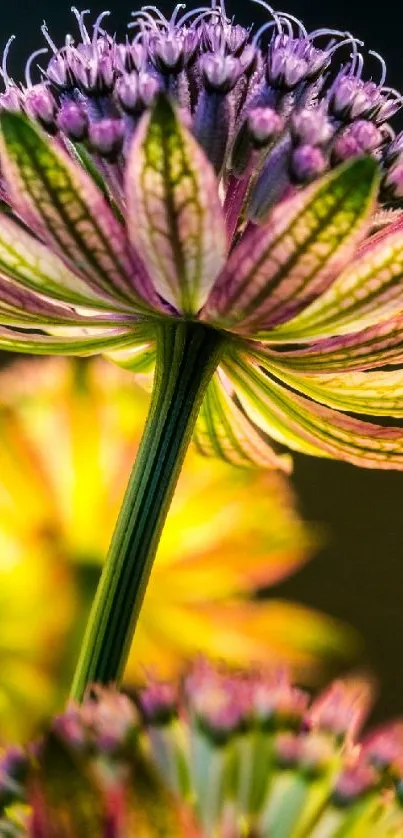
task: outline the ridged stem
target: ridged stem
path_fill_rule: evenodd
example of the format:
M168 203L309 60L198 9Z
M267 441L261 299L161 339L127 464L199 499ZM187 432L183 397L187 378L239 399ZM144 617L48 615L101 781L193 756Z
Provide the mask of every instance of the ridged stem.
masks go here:
M174 324L170 323L160 325L157 340L157 360L152 398L148 417L136 460L122 506L90 616L71 692L72 697L81 701L88 685L95 683L119 683L123 673L161 534L203 397L220 358L222 339L218 333L200 324L181 322Z

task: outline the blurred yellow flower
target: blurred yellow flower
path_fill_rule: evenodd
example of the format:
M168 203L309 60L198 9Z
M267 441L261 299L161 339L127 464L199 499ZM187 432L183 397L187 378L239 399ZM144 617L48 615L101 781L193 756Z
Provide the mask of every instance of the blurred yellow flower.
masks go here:
M27 723L55 702L56 686L64 690L70 677L87 610L110 539L145 418L148 398L130 375L102 361L19 361L0 374L0 725L17 693L27 702ZM283 602L254 600L250 595L288 575L309 558L315 540L297 515L289 483L279 474L245 470L210 461L191 451L188 455L156 561L125 678L129 683L155 668L162 677L175 675L188 657L198 652L239 664L286 660L297 674L312 675L321 653L340 654L346 637L333 622L302 607Z

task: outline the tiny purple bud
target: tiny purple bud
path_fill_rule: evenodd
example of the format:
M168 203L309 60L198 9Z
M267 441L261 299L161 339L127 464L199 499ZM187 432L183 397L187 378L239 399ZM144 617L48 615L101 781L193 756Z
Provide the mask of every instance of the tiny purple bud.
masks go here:
M251 686L249 681L238 678L226 672L223 673L211 667L202 660L197 668L196 666L186 680L186 691L190 707L192 711L205 731L218 741L224 741L246 724L251 712Z
M294 114L291 120L291 130L293 138L301 145L319 145L326 144L333 134L333 130L329 120L322 108L316 107L314 108L305 108Z
M228 51L233 55L240 58L244 51L248 41L249 35L249 31L241 25L235 24L230 27L228 27L226 31L224 29L225 40Z
M211 53L204 56L201 61L201 67L204 83L207 90L224 94L229 93L235 86L241 75L243 70L241 62L237 59L230 55L226 56Z
M140 692L139 699L139 704L145 720L147 724L163 724L170 721L177 713L178 707L178 687L172 683L166 682L150 681L144 689Z
M41 122L45 127L50 128L55 126L57 107L56 101L48 88L45 84L38 84L28 89L25 94L24 105L29 116Z
M15 111L17 112L22 110L24 98L22 93L14 84L10 84L7 88L5 92L0 94L0 110Z
M141 101L139 95L139 86L138 75L135 71L128 74L122 75L117 81L115 88L115 96L119 104L126 113L136 113L142 110Z
M263 147L280 134L284 127L284 120L276 111L268 107L266 108L256 108L249 113L248 120L248 130L253 143L258 147Z
M270 85L274 87L287 92L292 90L302 81L306 78L309 71L309 58L301 48L301 40L291 38L285 35L277 35L270 44L268 53L267 66L267 80Z
M151 107L155 101L160 90L160 84L156 78L150 74L142 71L139 75L139 94L142 102L145 108Z
M180 72L184 66L185 60L183 48L183 41L174 31L166 34L162 34L151 41L150 48L152 60L156 67L161 73L176 74Z
M352 804L359 798L369 791L375 788L378 780L378 776L374 768L362 762L357 762L356 764L344 770L337 779L332 797L335 804L340 807L344 807Z
M276 677L266 680L262 678L257 680L253 687L252 698L253 713L255 718L264 725L268 723L276 727L287 726L298 727L302 720L308 705L309 699L307 693L293 686L285 673L279 672Z
M368 120L357 120L348 127L347 131L357 141L358 145L362 152L371 152L381 145L383 138L381 131L374 123Z
M66 91L71 90L74 86L74 78L69 65L69 56L71 53L71 49L67 49L64 53L60 52L54 55L50 60L47 68L46 75L48 79L58 91Z
M109 159L114 159L118 155L122 148L124 139L124 125L122 120L114 119L104 119L97 122L89 124L89 141L92 149L101 155Z
M346 132L337 137L332 147L331 156L332 163L335 164L341 163L362 153L357 139L349 132Z
M300 146L292 152L290 164L290 173L293 180L297 183L307 183L314 179L325 171L327 163L326 159L322 151L317 147L306 144Z
M153 104L160 89L160 84L156 77L146 72L131 72L123 75L118 79L115 88L115 96L119 104L125 113L136 115L140 114Z
M387 172L382 184L382 189L390 199L403 199L403 154L394 165Z
M395 722L373 732L365 738L362 744L362 756L377 768L382 770L390 768L394 763L401 760L403 748L403 726L402 722Z
M339 75L332 86L329 104L332 114L338 118L348 120L367 117L375 113L381 102L381 90L374 82L364 82L360 79L352 75Z
M115 80L115 69L112 55L95 50L95 54L87 54L85 48L78 47L76 51L72 51L69 65L76 82L87 95L106 95L112 92Z
M135 41L131 44L117 44L115 48L115 65L118 71L123 73L126 72L130 73L134 71L139 72L144 68L148 58L146 45Z
M362 725L369 709L371 696L371 690L367 682L353 681L337 681L314 702L309 713L309 721L313 728L328 732L339 738L354 740Z
M88 130L88 116L84 107L77 103L67 101L62 105L57 118L57 126L71 141L80 142L86 138Z

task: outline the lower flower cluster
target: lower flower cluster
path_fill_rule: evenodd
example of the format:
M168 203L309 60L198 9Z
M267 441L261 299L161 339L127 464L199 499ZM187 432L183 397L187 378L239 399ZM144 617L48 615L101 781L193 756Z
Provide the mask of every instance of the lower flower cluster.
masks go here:
M95 687L81 706L73 703L54 721L42 740L26 750L10 749L4 754L0 766L1 837L71 838L83 835L106 838L181 836L200 838L383 838L403 835L403 725L397 721L357 741L370 703L370 686L357 679L336 682L315 699L290 683L286 674L268 675L228 671L199 660L179 683L151 681L132 698L114 691Z

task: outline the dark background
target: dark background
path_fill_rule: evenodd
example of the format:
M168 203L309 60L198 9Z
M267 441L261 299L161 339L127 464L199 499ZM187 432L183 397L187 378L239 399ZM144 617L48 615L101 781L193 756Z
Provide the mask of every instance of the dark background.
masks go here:
M374 670L380 683L380 696L376 711L377 718L403 713L403 668L400 663L403 638L403 473L362 471L346 464L295 456L295 483L303 513L307 519L324 523L328 541L314 561L295 577L278 587L276 594L295 599L325 611L352 624L362 636L364 643L358 661ZM290 0L286 10L301 18L309 29L327 27L350 31L365 41L367 48L381 52L389 65L388 84L403 88L403 59L402 36L403 11L394 0L383 0L382 4L352 0L329 0L324 4L316 0ZM1 19L0 40L4 42L12 32L19 37L12 47L9 70L19 76L28 53L43 45L39 26L45 18L56 43L60 44L65 33L76 29L68 0L56 3L52 0L0 0ZM238 22L257 24L267 19L264 11L247 0L228 0L228 12L237 14ZM113 0L113 26L123 34L130 11L136 7L135 0ZM105 8L101 0L93 0L91 7L94 16ZM173 8L172 3L160 2L160 8L166 12Z

